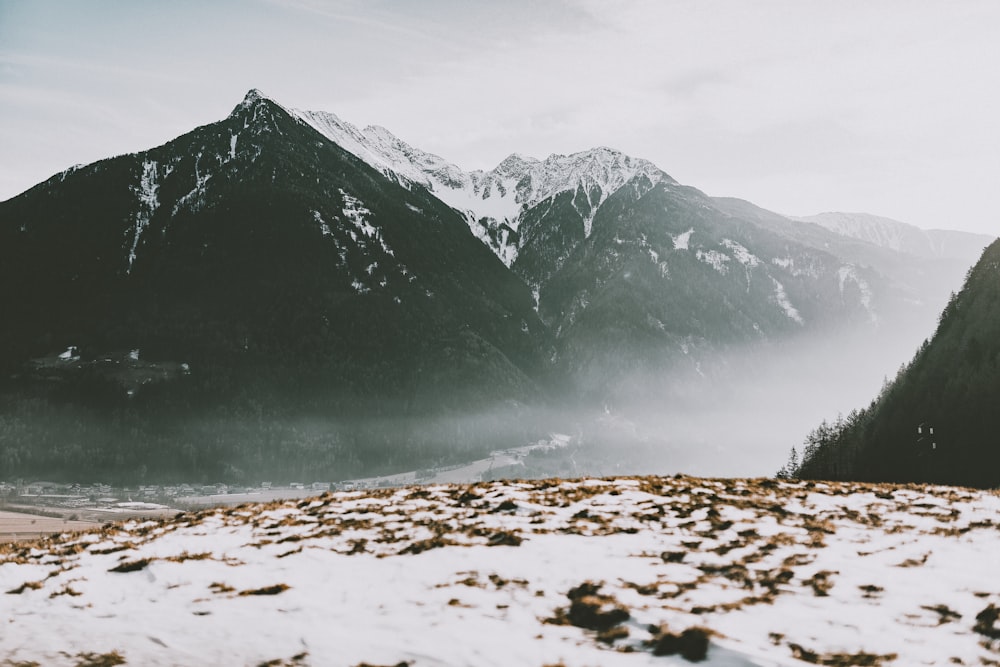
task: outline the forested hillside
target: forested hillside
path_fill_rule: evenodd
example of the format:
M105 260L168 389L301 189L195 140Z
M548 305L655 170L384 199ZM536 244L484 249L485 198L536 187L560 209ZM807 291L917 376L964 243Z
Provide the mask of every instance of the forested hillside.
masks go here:
M807 478L852 479L868 481L922 481L988 487L1000 486L1000 297L1000 242L994 242L970 271L963 289L951 299L941 316L935 335L919 349L915 357L865 410L856 411L832 424L823 423L808 436L797 470L794 461L784 472Z

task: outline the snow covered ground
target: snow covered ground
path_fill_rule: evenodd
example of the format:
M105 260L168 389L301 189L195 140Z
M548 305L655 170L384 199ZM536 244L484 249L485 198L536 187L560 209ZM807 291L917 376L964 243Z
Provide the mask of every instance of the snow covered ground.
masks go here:
M705 665L995 665L1000 659L1000 496L994 493L954 489L678 477L484 483L333 493L311 499L201 511L162 522L129 522L31 544L0 545L0 587L6 618L0 634L0 665L216 665L607 666L680 665L703 657Z

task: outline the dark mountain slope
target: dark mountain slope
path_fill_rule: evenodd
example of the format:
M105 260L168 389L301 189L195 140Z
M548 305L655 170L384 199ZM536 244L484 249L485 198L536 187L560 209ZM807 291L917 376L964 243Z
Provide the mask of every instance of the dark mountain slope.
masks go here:
M402 189L266 100L252 95L228 118L145 153L112 159L53 179L4 205L0 215L3 250L4 306L19 314L18 326L5 329L4 352L40 355L73 343L84 348L142 347L148 354L207 362L219 355L271 357L293 346L298 360L311 363L344 356L333 349L347 345L353 355L384 354L393 344L416 345L442 335L462 338L470 330L525 370L535 367L534 342L522 329L536 322L527 290L472 239L454 212L420 189ZM219 337L201 335L196 329L209 323L219 323ZM312 348L306 343L327 337L334 345ZM420 334L420 327L435 327L433 335ZM363 309L366 318L351 317Z
M544 273L524 263L536 254L522 252L512 267L530 283L539 285L539 315L556 334L558 366L583 393L600 398L649 393L649 383L684 382L715 374L721 353L736 346L766 344L832 327L867 325L894 295L883 277L865 267L849 265L830 253L795 242L763 228L751 220L736 218L719 210L699 191L667 181L654 184L640 175L605 201L594 216L591 235L572 244L559 243ZM566 193L528 211L527 216L544 207L548 229L577 231L579 216Z
M869 407L831 425L824 424L810 435L798 473L802 477L904 481L926 481L987 487L1000 486L1000 448L997 437L1000 432L1000 300L1000 240L989 246L969 273L964 287L951 301L942 314L936 333L918 352L912 361Z
M36 406L38 396L62 417L68 409L95 436L80 446L79 458L86 458L101 429L90 418L139 424L143 440L172 450L188 438L208 448L207 440L238 440L243 428L225 436L151 425L239 420L248 413L283 418L338 419L390 413L397 417L483 410L534 397L545 370L539 350L544 348L545 330L535 315L529 290L470 233L464 219L421 188L404 189L285 112L281 107L253 92L228 117L147 152L110 159L59 175L0 206L0 309L10 315L0 337L7 387L8 408ZM188 374L165 381L120 381L122 362L138 373L123 350L140 350L142 362L187 365ZM30 453L36 464L69 465L41 447ZM77 345L81 358L55 361L54 354Z
M940 305L946 302L951 291L961 284L967 271L989 241L983 242L978 249L965 255L932 257L918 256L876 245L866 241L839 234L812 222L791 219L771 212L739 199L712 197L714 206L737 219L748 220L783 237L809 247L829 253L855 264L869 266L885 278L901 298L883 303L883 309L887 320L903 327L925 327L940 311ZM986 237L955 232L965 245L969 246Z

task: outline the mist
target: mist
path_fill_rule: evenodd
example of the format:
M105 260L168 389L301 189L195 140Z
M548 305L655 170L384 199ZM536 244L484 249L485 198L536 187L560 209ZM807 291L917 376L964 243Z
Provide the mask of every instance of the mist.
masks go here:
M800 337L778 343L736 346L703 366L704 376L684 369L652 379L643 372L620 383L619 399L608 399L603 406L552 415L552 426L574 436L581 449L576 461L590 474L686 474L711 477L769 477L784 465L793 446L799 450L808 433L823 422L868 406L913 356L923 341L931 336L937 323L928 310L901 323L848 328Z
M532 453L494 476L521 477L680 473L711 477L772 476L818 424L868 405L934 331L935 321L926 310L902 323L845 327L837 331L805 334L782 342L741 345L704 358L695 371L690 362L651 375L644 372L616 381L614 394L595 400L565 395L528 404L514 400L482 402L478 407L431 411L414 409L412 402L372 398L365 410L327 412L314 406L303 409L254 402L252 406L224 405L209 409L164 409L192 390L183 383L168 383L141 391L134 397L118 396L109 385L103 398L90 389L85 394L89 403L44 409L35 399L25 401L19 417L9 416L3 420L7 431L33 432L34 448L8 446L0 462L4 476L27 474L71 481L112 480L127 484L170 481L223 481L240 483L341 480L452 466L489 457L495 452L535 445L559 433L570 437L564 449Z

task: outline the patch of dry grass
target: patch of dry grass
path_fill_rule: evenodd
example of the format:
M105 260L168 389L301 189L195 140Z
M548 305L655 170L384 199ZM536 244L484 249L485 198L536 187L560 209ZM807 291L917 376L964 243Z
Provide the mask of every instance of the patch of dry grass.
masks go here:
M894 654L872 654L864 652L852 653L821 653L807 649L798 644L792 643L789 647L794 657L809 664L831 667L880 667L886 663L894 661L898 656Z
M254 589L249 589L243 590L238 593L238 596L267 596L276 595L282 593L290 588L288 585L281 583L273 585Z

